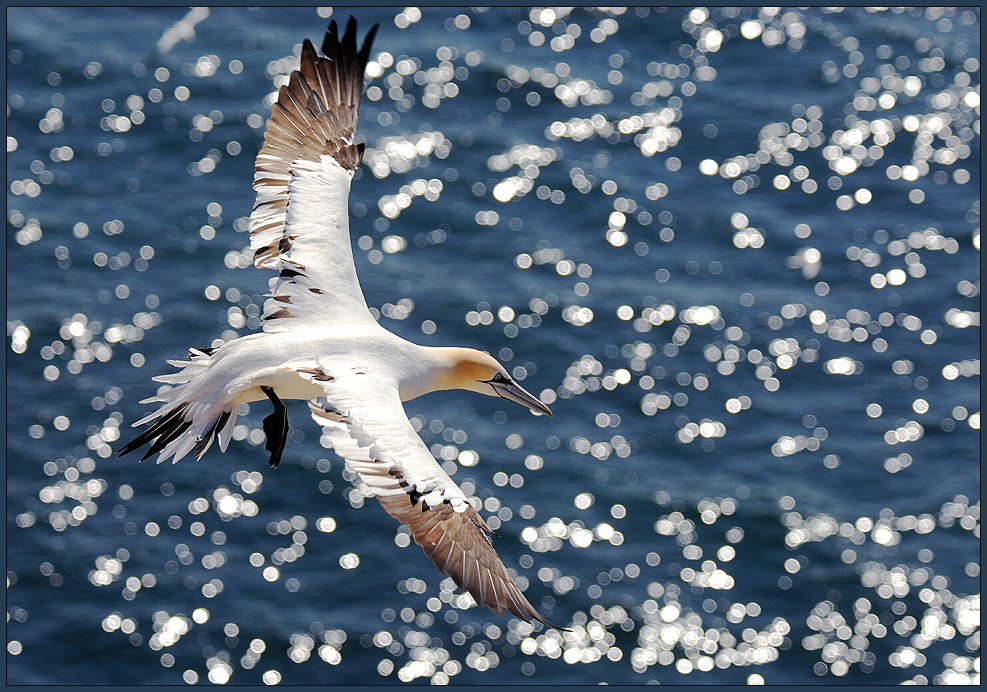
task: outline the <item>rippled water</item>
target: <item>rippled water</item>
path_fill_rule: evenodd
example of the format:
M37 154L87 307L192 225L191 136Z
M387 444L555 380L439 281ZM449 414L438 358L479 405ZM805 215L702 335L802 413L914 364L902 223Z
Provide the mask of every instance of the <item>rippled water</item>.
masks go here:
M289 407L293 435L280 469L267 469L259 404L241 421L229 452L164 467L112 455L170 357L255 330L268 276L249 267L245 220L252 206L252 166L275 87L294 66L302 37L321 38L327 9L7 9L7 681L20 684L453 682L645 683L980 682L980 10L614 9L354 10L363 27L381 22L359 129L368 151L352 197L353 240L365 293L387 327L422 344L464 344L489 350L554 407L551 421L463 393L436 394L408 404L424 439L500 534L494 544L540 611L570 632L548 631L477 609L434 569L402 529L354 487L300 402Z

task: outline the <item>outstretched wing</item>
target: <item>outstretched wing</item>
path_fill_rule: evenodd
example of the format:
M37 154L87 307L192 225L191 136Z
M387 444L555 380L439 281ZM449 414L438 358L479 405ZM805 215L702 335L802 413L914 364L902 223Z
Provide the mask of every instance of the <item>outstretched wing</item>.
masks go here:
M415 541L441 572L450 576L459 587L469 592L477 603L501 614L506 611L529 622L535 620L551 626L526 599L492 546L487 534L492 532L454 481L442 470L408 420L400 400L397 387L376 382L366 375L352 372L340 375L316 369L299 371L300 375L321 386L326 394L310 401L309 406L314 420L321 425L333 448L373 491L387 513L408 526Z
M334 321L372 321L355 271L348 225L348 199L351 180L363 157L363 144L353 144L366 66L377 24L368 33L357 51L355 19L351 18L341 40L333 20L324 37L320 58L308 38L304 41L299 67L280 90L267 125L264 144L257 157L253 184L257 197L250 219L250 243L255 267L277 270L279 275L270 281L270 298L264 303L265 332L324 325Z

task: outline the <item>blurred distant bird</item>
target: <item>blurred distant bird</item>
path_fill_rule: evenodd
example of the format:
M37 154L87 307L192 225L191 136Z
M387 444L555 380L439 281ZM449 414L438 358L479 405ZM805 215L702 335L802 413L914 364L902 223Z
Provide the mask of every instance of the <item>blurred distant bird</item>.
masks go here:
M494 358L475 349L420 347L381 328L369 311L356 274L349 237L348 198L352 177L363 159L364 145L353 143L364 76L376 24L357 50L356 21L351 18L340 40L334 20L327 29L319 58L310 40L304 40L299 67L279 92L256 163L254 182L257 198L250 220L250 243L256 267L276 270L264 308L264 330L212 348L190 349L187 361L168 361L182 371L153 379L176 386L140 403L161 402L160 408L133 425L155 422L117 452L120 456L151 442L144 459L159 452L158 463L170 457L177 461L191 451L200 459L216 438L226 451L240 404L269 398L275 411L263 421L272 468L277 466L285 446L288 426L283 398L308 400L310 411L334 449L371 489L387 512L409 527L414 538L439 569L472 594L478 605L548 624L523 595L488 539L489 528L459 487L440 467L409 421L401 402L438 390L464 389L517 402L539 414L552 415L548 407L517 384Z
M195 37L195 26L207 18L210 13L209 7L192 7L188 13L180 20L168 28L157 42L154 48L143 58L142 63L147 67L157 64L161 57L169 51L181 40L192 41Z

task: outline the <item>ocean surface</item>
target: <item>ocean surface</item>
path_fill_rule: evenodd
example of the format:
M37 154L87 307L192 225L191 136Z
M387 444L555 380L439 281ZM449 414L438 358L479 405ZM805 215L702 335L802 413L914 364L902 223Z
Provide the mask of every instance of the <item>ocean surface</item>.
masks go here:
M484 348L553 408L554 419L461 391L429 395L406 405L424 440L496 530L494 545L540 612L569 631L548 630L477 608L437 571L401 528L354 485L301 402L289 402L290 441L279 469L269 470L261 425L268 403L245 407L229 451L171 465L115 456L173 358L257 330L269 273L251 268L245 229L254 198L250 183L273 93L296 64L303 37L320 43L329 9L7 8L6 680L13 684L449 684L871 684L980 682L980 623L980 9L424 8L353 9L362 31L379 21L358 133L368 151L350 200L353 249L366 298L387 328L418 343Z

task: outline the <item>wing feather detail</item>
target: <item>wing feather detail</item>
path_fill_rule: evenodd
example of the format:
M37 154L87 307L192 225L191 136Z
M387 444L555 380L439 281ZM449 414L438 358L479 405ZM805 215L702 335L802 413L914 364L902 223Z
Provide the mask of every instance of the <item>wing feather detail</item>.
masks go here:
M439 570L472 595L476 603L502 615L506 611L527 621L536 621L552 626L528 601L496 552L488 536L492 531L453 480L443 471L410 423L401 404L397 387L373 382L368 376L351 374L336 378L319 370L302 370L299 374L322 387L326 395L309 401L312 417L323 429L334 450L373 492L386 512L409 528L414 539Z
M351 18L341 39L335 21L331 21L322 44L322 58L307 38L303 44L299 69L291 73L287 84L281 87L267 123L264 144L256 158L253 184L257 197L250 219L250 247L255 267L279 271L279 275L269 281L270 295L291 297L292 311L284 310L283 301L267 300L264 307L265 331L283 331L290 328L324 326L337 321L368 323L372 321L356 273L349 234L348 201L351 180L363 157L364 145L354 141L367 61L377 25L370 29L358 51L355 20Z

